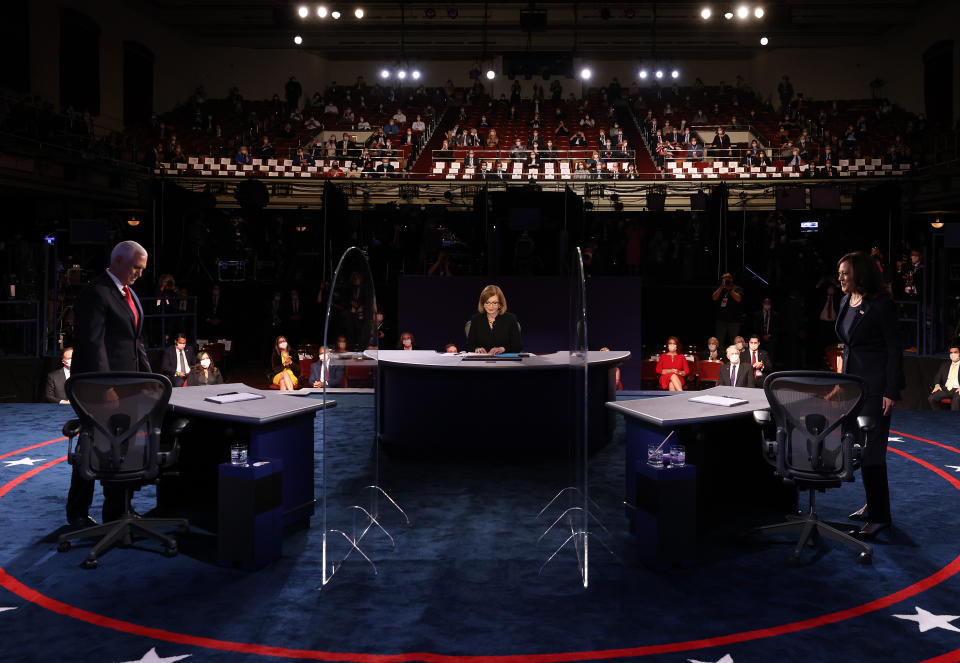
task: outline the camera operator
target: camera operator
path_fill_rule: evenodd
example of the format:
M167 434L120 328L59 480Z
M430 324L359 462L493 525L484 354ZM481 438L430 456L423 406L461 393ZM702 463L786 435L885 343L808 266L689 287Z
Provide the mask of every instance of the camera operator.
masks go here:
M712 295L715 311L715 336L720 340L720 348L731 344L734 338L740 334L741 323L743 308L743 289L734 283L731 273L724 273L721 278L719 285Z

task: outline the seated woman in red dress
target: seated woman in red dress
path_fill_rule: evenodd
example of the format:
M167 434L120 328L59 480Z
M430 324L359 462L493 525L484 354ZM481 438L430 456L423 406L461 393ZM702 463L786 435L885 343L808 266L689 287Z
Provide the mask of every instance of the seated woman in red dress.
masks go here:
M683 391L685 378L689 373L689 367L685 356L679 353L679 342L676 336L669 336L666 343L667 352L661 354L656 367L656 372L659 376L661 389L672 391Z

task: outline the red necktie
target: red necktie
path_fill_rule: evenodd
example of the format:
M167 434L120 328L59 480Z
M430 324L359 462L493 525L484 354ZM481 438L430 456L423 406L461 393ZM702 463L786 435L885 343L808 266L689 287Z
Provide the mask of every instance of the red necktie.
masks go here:
M756 351L753 351L752 354L753 359L752 360L752 364L756 364L757 362L757 355ZM759 377L760 372L759 370L755 370L755 377Z
M123 291L127 302L133 314L134 318L134 326L136 327L138 323L138 313L137 308L133 300L131 292L127 286L123 286Z

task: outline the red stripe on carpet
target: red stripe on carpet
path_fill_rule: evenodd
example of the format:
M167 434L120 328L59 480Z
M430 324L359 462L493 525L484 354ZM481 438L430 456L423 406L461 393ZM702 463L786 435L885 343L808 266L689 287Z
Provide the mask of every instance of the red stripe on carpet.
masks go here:
M19 484L32 477L44 470L54 466L66 460L66 456L48 462L43 465L33 468L8 482L0 487L0 497L2 497Z
M890 430L890 433L901 436L906 437L931 444L960 454L960 449L947 445L923 438L911 435L898 431Z
M68 439L65 437L61 437L43 442L1 455L0 454L0 459L6 458L10 456L16 455L41 447Z

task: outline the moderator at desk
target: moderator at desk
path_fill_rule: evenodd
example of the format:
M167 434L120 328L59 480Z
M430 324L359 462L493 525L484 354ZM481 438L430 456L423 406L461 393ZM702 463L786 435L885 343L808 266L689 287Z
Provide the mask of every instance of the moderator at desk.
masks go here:
M607 403L608 408L624 415L626 422L626 454L625 499L628 504L635 504L637 495L637 473L647 461L647 444L659 444L673 432L673 437L664 447L677 443L685 446L687 463L696 466L697 511L699 524L704 524L711 516L725 518L731 513L726 507L736 503L738 513L746 508L789 510L796 508L796 491L774 475L773 468L763 458L760 431L752 416L753 411L770 408L763 389L719 386L699 392L676 392L668 396ZM728 397L747 401L741 405L727 406L690 402L692 398L706 395Z
M189 387L174 390L169 402L169 415L187 417L191 422L180 440L181 449L176 474L159 482L157 495L158 505L163 511L188 512L192 522L210 530L215 530L218 470L219 464L230 460L230 442L234 441L248 443L250 460L279 459L282 463L282 526L288 529L307 527L314 512L314 419L318 410L335 406L335 401L289 395L252 388L240 383ZM219 404L204 399L227 392L247 392L263 396L255 400Z
M460 355L446 355L430 351L379 351L378 356L378 407L382 443L387 449L414 451L429 450L462 453L508 452L515 455L536 451L566 452L571 419L570 380L571 364L568 352L518 357L513 360L470 358ZM615 374L617 366L631 356L627 351L589 351L588 358L590 445L601 446L610 440L615 422L603 404L615 398Z

